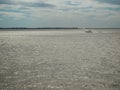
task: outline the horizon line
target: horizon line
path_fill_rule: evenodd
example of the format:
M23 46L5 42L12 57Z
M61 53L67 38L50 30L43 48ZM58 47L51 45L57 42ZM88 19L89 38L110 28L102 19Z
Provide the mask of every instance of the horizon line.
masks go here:
M102 28L96 27L90 28L92 27L85 27L87 28L83 27L85 28L79 27L0 27L0 29L120 29L120 28L106 28L108 27Z

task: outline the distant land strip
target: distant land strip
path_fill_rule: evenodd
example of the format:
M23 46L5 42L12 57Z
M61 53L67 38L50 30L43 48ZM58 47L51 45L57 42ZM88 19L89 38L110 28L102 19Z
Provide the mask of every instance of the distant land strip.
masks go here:
M20 27L15 27L11 28L0 28L1 29L80 29L76 27L49 27L37 28L32 28Z
M120 29L120 28L84 28L72 27L47 27L37 28L33 28L21 27L16 27L4 28L0 27L0 30L5 29Z

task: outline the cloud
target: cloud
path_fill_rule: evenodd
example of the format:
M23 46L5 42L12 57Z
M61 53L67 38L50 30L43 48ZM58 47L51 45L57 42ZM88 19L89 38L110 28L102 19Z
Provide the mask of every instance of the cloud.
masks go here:
M38 7L47 8L51 8L55 7L55 5L44 2L34 3L30 3L32 2L27 3L23 2L22 5L29 7Z
M115 11L120 11L120 8L103 8L104 10Z
M74 1L65 1L65 4L75 6L79 6L81 3L82 2Z
M15 4L10 0L0 0L0 4Z
M51 8L55 7L55 5L45 2L44 2L40 0L41 1L37 1L29 0L31 1L27 0L17 0L19 1L15 0L0 0L0 4L14 5L21 5L27 7L38 7L47 8ZM28 3L28 1L29 1L29 2Z
M95 0L102 3L114 4L115 5L120 5L120 0Z
M120 22L120 1L118 0L0 0L0 18L1 18L4 20L6 18L10 20L14 18L17 19L18 17L19 21L21 18L21 24L23 21L23 17L25 21L26 20L37 20L38 26L39 26L39 22L42 25L51 25L51 22L57 26L59 26L59 23L61 26L65 25L63 26L69 25L66 23L70 23L71 26L78 25L84 23L85 26L87 22L87 25L91 24L91 22L95 21L94 25L95 24L99 24L98 22L104 23L103 25L108 22L108 23L111 22L111 24L117 23L114 21ZM33 27L34 25L35 21L34 23L33 21ZM3 16L5 18L2 18ZM58 22L60 21L61 23ZM98 26L100 25L95 25ZM45 24L42 24L43 23Z
M16 19L26 18L24 17L26 16L22 13L10 12L0 12L0 15L2 15L6 17L12 17Z

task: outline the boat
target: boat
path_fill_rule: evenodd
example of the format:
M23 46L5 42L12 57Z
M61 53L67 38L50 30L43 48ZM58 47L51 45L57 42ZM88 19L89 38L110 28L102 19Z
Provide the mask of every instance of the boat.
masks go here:
M90 30L85 30L86 33L92 33L92 31Z

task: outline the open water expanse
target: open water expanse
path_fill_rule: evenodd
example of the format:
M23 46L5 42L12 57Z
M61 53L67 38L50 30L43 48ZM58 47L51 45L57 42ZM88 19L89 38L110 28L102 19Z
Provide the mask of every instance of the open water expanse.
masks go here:
M79 30L71 30L44 30L34 30L26 31L18 30L19 31L13 30L9 30L5 31L5 28L4 30L0 30L0 90L120 90L120 29L98 29L100 30L90 29L93 31L88 33L81 29Z

